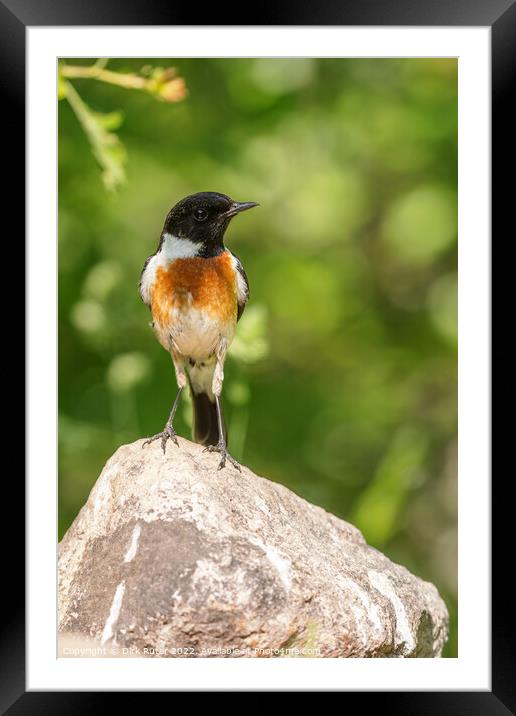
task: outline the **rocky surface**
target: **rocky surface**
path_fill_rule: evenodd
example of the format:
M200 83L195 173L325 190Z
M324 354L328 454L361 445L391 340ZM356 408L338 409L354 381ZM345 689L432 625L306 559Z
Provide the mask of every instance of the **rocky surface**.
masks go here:
M106 655L153 656L300 656L345 657L439 657L447 635L448 611L434 586L416 577L368 545L355 527L300 498L282 485L264 479L243 466L241 473L230 466L218 472L219 455L206 453L197 445L179 438L180 448L170 443L164 456L158 443L142 448L142 440L123 446L110 458L80 513L59 545L59 630L69 644L82 639L105 650Z

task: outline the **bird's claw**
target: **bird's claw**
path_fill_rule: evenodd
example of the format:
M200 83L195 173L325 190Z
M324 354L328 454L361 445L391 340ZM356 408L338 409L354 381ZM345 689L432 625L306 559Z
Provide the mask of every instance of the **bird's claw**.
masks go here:
M142 448L156 440L161 438L161 445L164 455L166 451L166 446L167 440L171 439L175 443L178 448L179 444L177 439L177 435L172 425L167 424L162 432L158 433L144 441Z
M220 442L216 445L209 445L205 447L203 452L216 452L220 453L221 457L219 464L217 469L220 470L225 467L226 461L227 461L241 473L241 466L228 452L225 443Z

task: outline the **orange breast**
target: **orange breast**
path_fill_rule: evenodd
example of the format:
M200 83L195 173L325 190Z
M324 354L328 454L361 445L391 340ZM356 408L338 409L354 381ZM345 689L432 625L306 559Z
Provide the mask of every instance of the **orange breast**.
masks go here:
M161 267L157 269L155 281L151 291L151 307L154 320L165 326L170 320L171 312L173 308L186 310L191 307L204 311L224 323L236 320L237 309L236 288L236 276L231 256L227 251L219 256L207 259L199 257L174 259L167 268Z

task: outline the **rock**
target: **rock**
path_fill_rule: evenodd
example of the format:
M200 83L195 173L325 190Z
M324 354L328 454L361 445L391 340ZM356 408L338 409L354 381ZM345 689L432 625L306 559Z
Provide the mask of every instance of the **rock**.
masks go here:
M447 636L448 612L434 585L417 578L366 543L358 529L297 496L282 485L264 479L243 466L241 473L230 466L218 472L218 454L204 453L200 446L179 438L180 448L170 443L165 457L157 442L142 449L142 440L120 447L106 465L85 504L59 546L59 633L131 655L195 656L439 657Z

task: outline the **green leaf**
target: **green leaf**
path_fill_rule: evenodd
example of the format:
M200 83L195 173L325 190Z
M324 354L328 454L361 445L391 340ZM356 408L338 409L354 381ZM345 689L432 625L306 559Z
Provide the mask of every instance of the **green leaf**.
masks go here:
M105 113L93 112L94 115L97 121L105 130L110 131L119 129L122 124L124 120L124 116L122 111L111 111L113 112Z
M125 164L127 160L127 156L125 148L117 135L106 128L118 126L121 118L121 113L115 112L104 114L95 112L85 103L71 84L67 81L67 99L76 115L90 143L92 151L102 171L102 179L105 186L108 190L115 190L126 181Z

